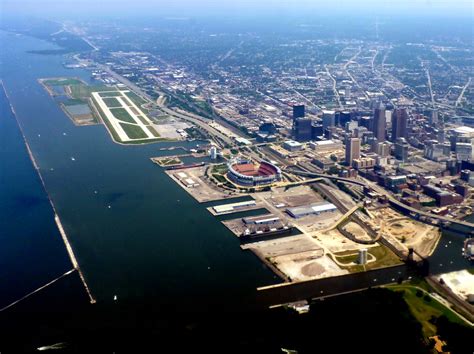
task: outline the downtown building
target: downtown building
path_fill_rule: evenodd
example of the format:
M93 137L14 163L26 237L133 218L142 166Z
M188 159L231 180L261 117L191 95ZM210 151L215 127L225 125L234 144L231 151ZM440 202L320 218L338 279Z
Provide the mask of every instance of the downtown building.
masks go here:
M395 109L392 115L392 127L391 140L392 142L396 142L398 138L407 138L408 113L406 109Z

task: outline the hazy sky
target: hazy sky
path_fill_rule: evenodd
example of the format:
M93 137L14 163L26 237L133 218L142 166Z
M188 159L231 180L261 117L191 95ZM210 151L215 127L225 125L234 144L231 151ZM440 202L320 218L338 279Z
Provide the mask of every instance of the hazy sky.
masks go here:
M428 15L473 16L473 0L331 0L194 0L0 0L0 12L7 13L37 14L41 15L50 14L56 16L62 14L69 16L89 14L120 15L128 14L133 15L143 14L148 15L172 14L176 15L209 14L223 14L254 13L258 15L286 12L293 14L309 12L321 15L330 15L334 13L360 13L370 15L406 14L411 16Z

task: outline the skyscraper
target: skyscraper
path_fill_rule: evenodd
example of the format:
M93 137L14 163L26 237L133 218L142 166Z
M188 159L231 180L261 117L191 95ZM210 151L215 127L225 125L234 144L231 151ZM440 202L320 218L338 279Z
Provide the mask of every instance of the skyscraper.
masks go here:
M408 157L408 153L409 145L406 141L406 139L402 137L400 137L395 144L395 157L399 160L403 161L403 162L407 161Z
M360 157L360 140L361 139L357 138L348 137L347 139L346 137L345 148L345 157L346 163L348 166L352 166L352 163L354 159L359 159Z
M343 112L339 112L339 118L338 122L337 122L340 126L345 127L346 123L350 122L352 117L352 116L351 112L345 111L341 111Z
M403 137L403 138L407 138L407 130L408 114L406 109L395 109L392 116L392 133L391 138L392 142L396 142L398 138Z
M375 109L374 111L373 126L373 130L375 138L380 142L382 142L386 140L385 135L386 127L386 123L385 108L382 103L379 103Z
M307 141L311 140L312 136L312 123L311 119L307 118L297 118L293 120L293 137L295 140L300 142Z
M298 118L304 118L305 116L305 106L302 104L296 104L294 105L293 106L293 120L297 119Z
M430 121L430 124L435 125L437 124L439 119L438 118L438 111L436 110L432 110L431 113L429 121Z
M323 111L323 130L325 130L330 127L335 126L335 111L332 111L327 110Z

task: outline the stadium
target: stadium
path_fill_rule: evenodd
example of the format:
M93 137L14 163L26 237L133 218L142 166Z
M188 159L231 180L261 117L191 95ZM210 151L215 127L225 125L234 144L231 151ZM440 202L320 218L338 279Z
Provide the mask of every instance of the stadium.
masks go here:
M258 186L271 184L281 180L281 172L280 168L269 162L263 161L259 163L255 163L250 160L243 158L235 158L228 163L228 172L227 177L236 184L244 186Z

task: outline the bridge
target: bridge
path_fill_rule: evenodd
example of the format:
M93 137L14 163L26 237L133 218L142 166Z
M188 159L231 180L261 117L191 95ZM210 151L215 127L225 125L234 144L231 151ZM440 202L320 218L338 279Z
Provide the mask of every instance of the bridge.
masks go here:
M320 177L342 182L353 184L373 189L387 197L389 203L397 209L413 217L420 216L424 216L431 219L436 220L439 222L444 222L457 225L464 227L469 228L471 232L474 232L474 223L433 214L429 212L422 211L409 206L401 202L395 198L386 191L373 185L363 181L320 173L301 171L292 169L291 172L297 175L314 178Z

